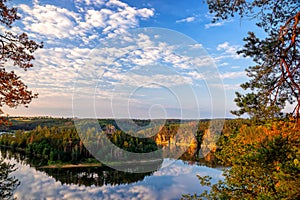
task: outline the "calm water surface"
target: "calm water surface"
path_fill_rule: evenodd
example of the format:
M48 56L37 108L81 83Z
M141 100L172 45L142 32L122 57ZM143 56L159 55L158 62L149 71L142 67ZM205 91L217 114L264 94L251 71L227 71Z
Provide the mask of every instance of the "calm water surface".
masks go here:
M182 194L192 194L202 192L205 188L200 186L199 181L195 175L203 176L208 175L212 176L212 181L216 182L222 178L222 173L221 169L207 167L194 164L190 164L181 160L175 160L165 159L161 168L154 172L142 174L134 174L116 171L109 168L99 167L78 168L66 169L41 169L30 166L24 157L15 154L9 158L6 155L6 161L16 164L17 170L11 174L21 181L21 185L14 191L14 196L21 200L25 199L117 199L156 199L160 200L175 199L180 199ZM1 157L5 153L2 151Z

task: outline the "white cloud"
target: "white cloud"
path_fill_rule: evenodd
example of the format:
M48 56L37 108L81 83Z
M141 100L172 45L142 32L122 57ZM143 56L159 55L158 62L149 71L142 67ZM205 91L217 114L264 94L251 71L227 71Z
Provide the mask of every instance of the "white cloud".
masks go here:
M126 84L126 87L131 86L138 88L138 87L142 86L151 88L155 88L163 86L169 88L179 85L190 85L192 84L192 80L190 77L186 77L180 74L176 75L174 74L170 75L164 74L158 74L150 76L146 75L142 75L130 73L124 75L120 74L106 73L104 77L105 78L110 78L115 80L116 82L115 83L122 85Z
M233 22L232 18L231 20L225 20L213 23L209 23L204 25L204 28L207 29L214 27L217 27L224 26L226 23ZM214 14L212 14L208 12L208 13L205 14L205 18L211 21L214 19Z
M188 75L189 75L195 79L201 80L199 79L205 79L205 78L204 74L198 73L200 72L193 71L191 72L189 72Z
M229 72L222 74L221 73L221 78L224 79L232 79L246 77L246 72L244 71L241 71L237 72Z
M77 6L83 4L87 6L94 5L104 5L107 0L74 0L74 1Z
M223 26L227 23L233 22L233 20L224 20L222 21L221 21L213 23L209 23L204 25L204 28L207 29L214 27L218 27ZM214 19L213 18L213 16L209 15L204 16L210 20Z
M241 55L237 54L237 52L240 48L240 46L238 45L230 45L229 42L225 42L223 43L218 45L217 48L218 51L224 51L224 52L221 56L220 58L222 58L222 56L228 56L234 59L238 59L242 57Z
M229 90L237 91L241 89L240 84L214 84L211 86L218 88L224 89L228 91Z
M36 4L32 7L22 4L18 6L24 11L22 22L25 26L25 30L39 35L45 37L58 38L62 39L78 33L74 33L74 27L76 26L76 22L80 21L80 15L74 12L68 10L64 8L60 8L53 5L49 5L49 4L41 6Z
M203 45L201 44L194 44L196 45L191 45L191 49L192 48L198 49L203 48Z
M183 19L177 20L176 19L176 23L181 23L188 22L192 22L196 20L196 18L194 17L188 17Z
M225 23L225 21L220 22L214 23L205 24L205 29L208 29L212 27L216 27L223 26Z
M230 64L227 62L223 62L217 65L220 67L223 66L228 66Z
M113 14L113 11L108 9L103 9L99 11L93 10L87 10L85 16L85 22L81 22L81 27L85 28L98 27L105 28L106 26L106 21L108 20L109 16Z
M117 0L111 0L107 2L99 0L95 1L84 0L84 1L76 0L75 5L78 12L69 10L65 8L61 8L57 6L48 4L42 4L38 2L35 2L32 7L21 3L19 6L22 11L22 23L24 24L25 30L31 36L42 40L46 43L52 43L53 40L60 40L65 39L83 41L82 45L87 45L93 41L98 41L102 38L107 37L113 37L119 34L124 34L128 28L134 28L139 26L139 20L147 19L154 15L154 9L144 8L138 8L132 7L127 4ZM90 5L96 5L93 7Z
M108 6L125 7L127 7L127 4L122 2L118 0L109 0L107 3Z

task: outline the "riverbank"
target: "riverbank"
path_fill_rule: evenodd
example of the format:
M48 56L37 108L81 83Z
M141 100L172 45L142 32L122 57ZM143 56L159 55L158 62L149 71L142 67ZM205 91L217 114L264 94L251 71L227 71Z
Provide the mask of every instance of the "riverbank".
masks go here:
M91 167L101 167L108 166L113 167L122 166L126 167L127 166L137 166L142 165L142 166L155 163L157 164L161 164L162 163L162 159L153 159L153 160L127 161L119 161L106 163L106 165L101 163L88 163L70 164L60 164L46 165L38 167L38 168L42 169L46 169L63 168L74 168Z
M47 169L62 168L77 168L92 167L100 167L104 166L100 163L90 163L86 164L62 164L48 165L42 166L37 168L43 169Z

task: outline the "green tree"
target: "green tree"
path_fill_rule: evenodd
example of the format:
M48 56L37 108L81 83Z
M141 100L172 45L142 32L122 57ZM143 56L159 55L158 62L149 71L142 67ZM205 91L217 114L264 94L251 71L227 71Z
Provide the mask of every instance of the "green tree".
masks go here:
M299 34L300 30L299 23L300 16L298 0L275 0L271 1L261 0L248 1L242 0L226 0L222 1L208 0L209 9L211 13L214 13L214 22L238 15L242 18L253 18L257 20L257 26L263 30L267 36L261 39L253 32L249 32L247 37L244 38L245 44L243 49L237 52L247 57L251 57L257 65L246 68L247 76L251 79L240 86L249 92L245 94L236 93L237 96L235 102L240 109L236 111L232 111L233 114L240 116L246 113L254 118L261 119L268 119L280 116L282 111L288 103L295 105L294 110L290 112L299 119L300 101L300 75Z
M0 160L0 199L9 199L12 197L13 193L13 192L20 183L19 180L14 177L10 177L9 174L15 170L13 165L10 164L3 161L5 160L1 159Z
M37 97L37 94L33 94L32 91L28 90L27 87L13 71L9 72L5 70L5 66L10 60L14 66L17 66L25 70L25 71L33 66L32 61L34 58L33 54L37 49L42 47L42 43L40 44L34 41L29 39L27 34L23 33L18 35L8 31L11 28L14 21L20 19L17 13L17 9L15 7L9 8L6 4L8 0L0 0L0 26L5 26L6 28L1 27L0 34L0 116L4 114L1 108L5 105L12 107L16 107L21 104L26 106L31 102L32 98ZM1 117L0 122L4 123L4 117Z

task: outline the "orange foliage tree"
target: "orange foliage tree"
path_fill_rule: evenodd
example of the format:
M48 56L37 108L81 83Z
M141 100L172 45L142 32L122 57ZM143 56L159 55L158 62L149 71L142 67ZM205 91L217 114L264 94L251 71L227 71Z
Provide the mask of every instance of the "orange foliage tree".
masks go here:
M0 0L0 23L3 27L0 31L0 117L0 124L7 122L3 116L3 112L1 108L5 105L12 107L16 107L21 104L26 106L30 103L32 99L38 96L28 89L27 86L23 83L19 76L14 73L14 71L6 71L5 67L10 63L25 70L25 71L29 68L33 67L32 60L34 60L33 54L38 48L42 48L43 43L38 43L34 41L29 39L27 34L23 33L18 35L13 33L8 30L12 28L13 21L20 19L17 13L17 9L15 7L9 8L6 4L8 0Z

